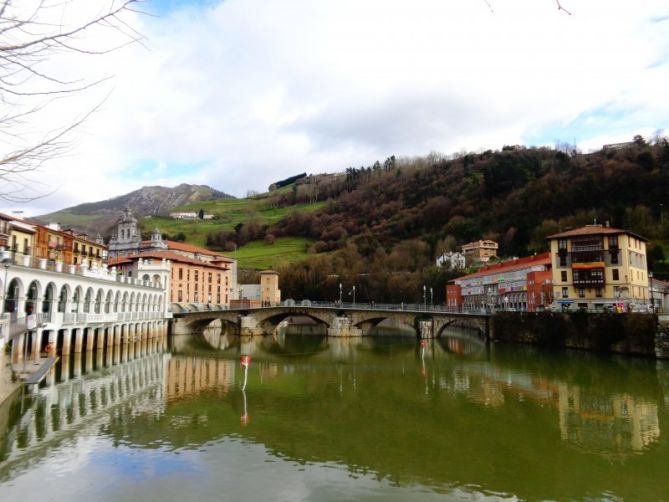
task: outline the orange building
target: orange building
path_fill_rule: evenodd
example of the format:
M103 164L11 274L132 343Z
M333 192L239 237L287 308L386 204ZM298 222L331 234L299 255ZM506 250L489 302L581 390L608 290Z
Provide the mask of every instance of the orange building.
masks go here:
M56 261L61 261L65 264L80 265L85 265L90 268L101 267L105 261L107 248L100 239L92 240L85 234L77 234L71 230L62 230L56 225L35 225L36 229L35 248L34 256Z
M152 251L109 259L109 267L116 267L121 274L132 278L138 269L136 265L138 261L146 262L167 260L171 263L170 272L169 300L173 303L199 303L229 305L230 301L230 293L233 288L230 275L231 271L226 262L217 261L207 262L186 257L173 251Z

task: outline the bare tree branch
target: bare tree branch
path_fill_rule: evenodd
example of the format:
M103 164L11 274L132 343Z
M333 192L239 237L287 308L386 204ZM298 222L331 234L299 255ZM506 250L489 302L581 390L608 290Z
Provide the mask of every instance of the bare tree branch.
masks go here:
M564 8L561 4L559 0L556 0L557 5L558 9L558 11L564 11L566 14L571 15L572 15L571 12Z
M126 16L142 11L135 8L142 0L96 0L99 4L94 4L89 0L0 0L0 128L0 200L11 202L27 202L45 195L48 191L30 175L55 158L63 155L70 147L73 131L80 127L102 104L104 100L87 112L63 125L41 135L37 132L43 115L55 101L84 92L109 80L109 75L94 79L82 78L64 78L54 73L49 64L56 56L75 54L86 56L97 56L113 52L130 44L143 42L143 36L127 21ZM107 41L104 47L92 47L89 34L100 32L106 34L109 29L118 35L115 41ZM100 5L100 9L78 22L71 21L72 14L92 5Z

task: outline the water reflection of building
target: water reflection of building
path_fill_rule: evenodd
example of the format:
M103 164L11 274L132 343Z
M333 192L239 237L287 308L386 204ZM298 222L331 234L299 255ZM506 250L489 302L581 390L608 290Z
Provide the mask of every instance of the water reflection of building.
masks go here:
M577 386L572 386L562 383L559 387L558 405L560 420L560 432L563 440L587 451L623 455L627 453L638 453L659 439L660 435L658 409L656 404L627 394L617 394L609 396L587 392Z
M235 376L238 364L236 360L216 359L206 359L198 357L180 356L173 356L167 364L167 400L181 398L207 391L216 390L226 392L235 383Z
M584 451L610 457L622 457L643 452L651 445L659 441L660 431L658 405L650 400L623 393L606 393L553 379L538 377L526 372L501 369L495 365L479 361L464 361L452 369L451 374L440 376L439 387L464 396L472 402L486 406L500 407L513 401L514 396L518 401L530 401L546 407L557 408L559 417L558 424L562 440L568 444Z
M26 406L17 422L11 426L0 439L0 461L10 462L41 451L43 447L49 447L52 441L58 441L87 429L101 430L114 420L115 414L111 411L132 402L133 412L146 411L155 414L163 412L165 363L171 356L167 354L153 353L144 357L90 372L84 377L68 378L69 368L62 367L63 381L40 389L25 401ZM82 354L76 354L73 359L73 375L82 375ZM94 368L89 360L86 368ZM145 403L141 397L148 397Z

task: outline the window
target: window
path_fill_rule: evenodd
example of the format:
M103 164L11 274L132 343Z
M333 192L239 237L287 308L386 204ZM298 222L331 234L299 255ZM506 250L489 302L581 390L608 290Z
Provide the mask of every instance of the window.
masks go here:
M612 264L616 265L619 264L618 252L616 251L611 251L610 253L611 261L610 259L611 263Z
M194 280L197 282L199 279L199 271L194 271Z
M183 297L182 290L179 290L178 293L178 302L182 302L183 301Z
M178 276L179 280L182 280L183 278L183 268L179 268L178 271Z
M585 292L584 288L579 288L578 292L578 296L581 298L584 298L585 296Z
M212 279L213 275L210 271L208 274L208 282L211 283L212 283Z
M559 266L562 267L566 267L567 265L567 259L566 255L561 255L563 256L559 256Z
M568 298L568 289L567 287L563 287L562 290L562 298Z
M596 288L596 297L601 298L602 296L602 288Z
M558 249L562 250L566 250L567 248L567 240L565 239L559 239L558 242Z
M618 236L610 236L608 237L609 245L609 249L617 249L618 247Z
M619 280L619 270L617 269L612 269L612 279L616 281Z
M567 282L567 271L561 271L561 281L563 282Z

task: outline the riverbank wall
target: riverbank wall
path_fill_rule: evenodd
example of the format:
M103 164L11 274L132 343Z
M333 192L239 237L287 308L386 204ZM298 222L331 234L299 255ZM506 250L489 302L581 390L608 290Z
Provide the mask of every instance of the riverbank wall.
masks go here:
M655 358L669 358L669 324L659 320L656 315L631 313L621 314L576 312L570 313L544 312L536 313L499 312L494 314L491 320L491 341L498 341L529 344L547 347L568 348L636 355Z

